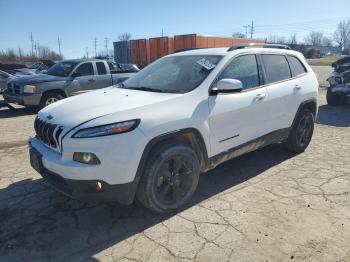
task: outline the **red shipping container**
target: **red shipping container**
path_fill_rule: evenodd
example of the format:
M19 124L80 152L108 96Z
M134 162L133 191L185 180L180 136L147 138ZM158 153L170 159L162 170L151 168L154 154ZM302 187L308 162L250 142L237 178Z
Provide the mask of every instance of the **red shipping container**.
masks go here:
M152 62L159 58L167 55L173 53L174 49L174 42L173 38L165 37L160 37L156 38L150 38L149 40L150 62Z
M132 63L136 64L138 67L142 68L148 65L150 61L149 53L149 40L145 39L139 39L137 40L131 40L130 43L131 59Z

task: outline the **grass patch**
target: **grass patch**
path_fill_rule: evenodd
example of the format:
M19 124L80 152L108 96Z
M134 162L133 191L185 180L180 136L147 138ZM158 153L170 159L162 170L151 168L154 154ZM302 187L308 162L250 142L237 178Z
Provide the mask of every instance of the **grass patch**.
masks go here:
M331 56L326 56L321 58L315 59L307 59L307 62L310 64L308 65L317 66L331 66L331 64L340 58L342 57L340 56L333 55Z

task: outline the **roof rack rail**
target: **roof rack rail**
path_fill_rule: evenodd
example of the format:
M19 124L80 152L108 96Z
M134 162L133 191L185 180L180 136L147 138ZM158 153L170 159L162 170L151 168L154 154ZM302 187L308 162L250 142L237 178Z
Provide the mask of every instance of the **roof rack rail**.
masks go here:
M278 44L274 44L256 43L249 43L251 44L235 45L230 47L227 51L231 51L239 49L250 48L255 48L253 47L260 48L273 48L282 49L291 50L291 48L287 45Z
M174 53L178 53L188 51L200 49L205 49L203 48L181 48L183 49L179 49L173 52Z

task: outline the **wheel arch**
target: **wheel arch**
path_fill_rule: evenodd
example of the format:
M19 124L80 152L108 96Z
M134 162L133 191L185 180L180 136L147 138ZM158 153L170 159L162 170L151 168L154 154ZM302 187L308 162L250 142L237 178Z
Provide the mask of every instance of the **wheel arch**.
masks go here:
M130 203L134 200L138 187L140 181L149 156L156 147L163 143L171 141L182 143L185 143L190 146L195 151L199 158L200 162L201 172L206 171L209 164L209 160L206 146L202 135L197 129L193 128L187 128L159 135L150 140L145 147L143 152L136 172L135 177L133 182L131 182L132 186L130 187L128 201L127 199L126 203Z
M309 109L313 114L316 119L317 111L317 103L316 99L310 99L305 101L300 104L298 109L295 115L292 126L293 126L295 122L297 117L301 111L305 109Z
M201 170L205 170L206 166L207 166L209 161L207 149L202 134L195 128L186 128L159 135L150 140L147 144L143 152L138 169L142 171L144 167L145 162L152 151L159 145L163 143L171 141L176 142L183 143L191 147L196 153L200 161L201 166Z
M46 90L42 93L42 97L43 96L50 93L57 93L61 94L65 99L67 96L66 92L61 89L48 89L50 90Z

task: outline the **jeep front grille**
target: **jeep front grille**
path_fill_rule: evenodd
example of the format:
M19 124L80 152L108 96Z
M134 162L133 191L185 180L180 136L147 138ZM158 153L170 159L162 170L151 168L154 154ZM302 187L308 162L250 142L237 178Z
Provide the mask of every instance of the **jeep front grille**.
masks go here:
M36 137L42 142L50 147L58 149L60 148L60 141L59 143L60 134L62 133L63 129L62 127L57 125L58 124L53 124L40 119L37 116L34 123L34 128L36 133Z

